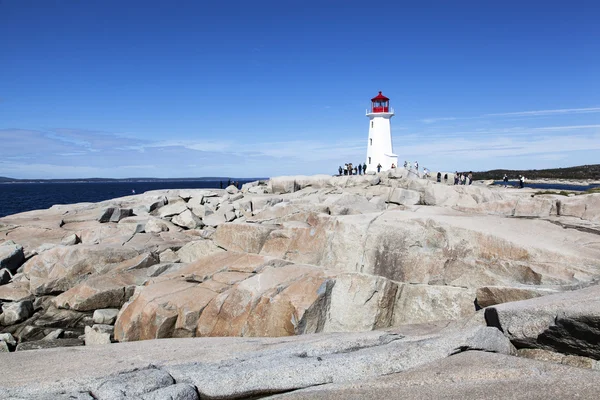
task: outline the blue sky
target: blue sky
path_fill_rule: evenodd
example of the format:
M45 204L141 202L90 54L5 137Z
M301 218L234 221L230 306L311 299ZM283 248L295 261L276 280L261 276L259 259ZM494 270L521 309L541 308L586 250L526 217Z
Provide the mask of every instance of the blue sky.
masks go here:
M379 90L389 97L397 115L392 119L394 150L401 160L415 160L432 170L484 170L498 168L546 168L600 163L600 3L596 1L458 1L384 2L348 1L147 1L0 0L0 176L20 178L259 176L334 173L340 164L365 160L369 124L364 111Z

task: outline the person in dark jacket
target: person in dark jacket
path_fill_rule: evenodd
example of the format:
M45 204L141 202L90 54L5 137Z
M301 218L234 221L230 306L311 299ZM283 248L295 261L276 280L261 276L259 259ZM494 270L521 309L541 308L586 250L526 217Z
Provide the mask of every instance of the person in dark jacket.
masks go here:
M362 166L360 163L358 166L358 174L361 175L362 175Z
M381 171L382 165L379 163L377 166L377 172L379 173Z

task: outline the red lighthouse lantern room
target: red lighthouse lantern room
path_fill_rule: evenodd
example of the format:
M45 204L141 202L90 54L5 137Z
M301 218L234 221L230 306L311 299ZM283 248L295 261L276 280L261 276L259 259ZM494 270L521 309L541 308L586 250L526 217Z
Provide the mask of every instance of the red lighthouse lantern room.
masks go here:
M379 94L375 97L371 99L372 103L371 113L385 113L389 112L389 98L383 96L381 91L379 91Z

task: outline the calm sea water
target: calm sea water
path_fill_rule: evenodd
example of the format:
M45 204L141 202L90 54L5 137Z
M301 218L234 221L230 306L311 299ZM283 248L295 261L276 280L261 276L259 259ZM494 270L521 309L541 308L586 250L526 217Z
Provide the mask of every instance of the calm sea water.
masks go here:
M0 183L0 217L37 209L46 209L56 204L69 204L83 202L98 202L114 198L131 195L134 190L137 195L151 190L164 189L218 188L221 181L155 181L153 182L121 182L65 183ZM257 179L236 179L241 184ZM227 181L223 180L223 185L227 186Z
M542 183L528 183L526 181L524 186L529 188L540 189L572 191L585 191L593 188L600 187L600 185L574 185L564 184ZM508 184L510 186L519 187L519 182L515 180L516 181L509 181ZM494 184L497 185L504 185L504 181L495 181Z

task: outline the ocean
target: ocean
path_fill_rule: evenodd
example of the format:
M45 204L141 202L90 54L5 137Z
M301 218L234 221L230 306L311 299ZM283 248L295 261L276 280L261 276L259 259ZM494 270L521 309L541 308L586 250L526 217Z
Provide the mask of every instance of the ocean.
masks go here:
M567 184L545 183L528 183L526 181L524 187L545 190L553 190L576 191L585 191L593 188L600 187L600 185L593 184L591 185L577 185ZM515 180L516 181L509 181L508 184L510 186L519 187L519 182ZM494 181L494 185L500 186L504 185L504 181Z
M84 202L98 202L114 198L136 194L140 194L148 191L162 189L188 189L219 188L222 181L224 188L227 184L227 180L170 181L126 182L118 181L114 182L101 182L29 183L0 183L0 217L38 209L46 209L56 204L70 204ZM259 178L245 179L233 179L241 184L257 180Z

